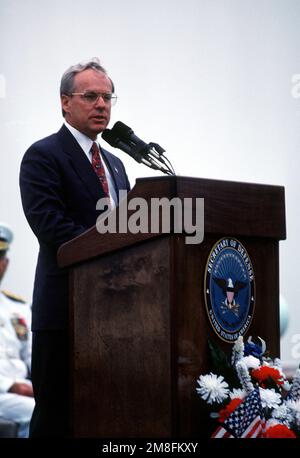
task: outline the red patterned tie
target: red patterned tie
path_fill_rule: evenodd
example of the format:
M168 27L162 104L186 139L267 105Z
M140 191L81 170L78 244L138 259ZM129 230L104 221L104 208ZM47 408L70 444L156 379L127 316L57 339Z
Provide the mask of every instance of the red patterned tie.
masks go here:
M92 153L92 164L93 168L99 179L106 197L109 197L109 191L108 184L105 173L105 170L102 162L100 156L99 148L96 142L93 142L91 149Z

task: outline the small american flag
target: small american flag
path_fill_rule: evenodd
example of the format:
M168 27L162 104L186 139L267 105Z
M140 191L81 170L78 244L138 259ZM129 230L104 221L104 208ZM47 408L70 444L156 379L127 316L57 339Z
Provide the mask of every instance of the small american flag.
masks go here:
M260 437L264 428L264 422L262 406L259 391L258 389L254 389L224 422L212 435L212 438L251 438Z

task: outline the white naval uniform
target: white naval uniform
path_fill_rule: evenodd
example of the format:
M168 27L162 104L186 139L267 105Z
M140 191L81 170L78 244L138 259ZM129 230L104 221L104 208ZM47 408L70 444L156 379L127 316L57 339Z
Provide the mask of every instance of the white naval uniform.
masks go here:
M28 437L29 428L29 424L34 406L34 398L7 392L14 383L31 383L27 378L29 374L31 362L31 311L29 305L17 300L13 300L0 291L0 417L16 422L19 426L18 431L18 437Z

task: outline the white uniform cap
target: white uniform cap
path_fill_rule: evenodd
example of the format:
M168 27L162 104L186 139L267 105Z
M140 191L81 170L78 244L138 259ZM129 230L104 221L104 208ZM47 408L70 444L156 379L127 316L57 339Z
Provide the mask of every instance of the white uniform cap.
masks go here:
M8 249L13 239L13 233L11 229L6 223L1 223L0 221L0 251L4 251Z

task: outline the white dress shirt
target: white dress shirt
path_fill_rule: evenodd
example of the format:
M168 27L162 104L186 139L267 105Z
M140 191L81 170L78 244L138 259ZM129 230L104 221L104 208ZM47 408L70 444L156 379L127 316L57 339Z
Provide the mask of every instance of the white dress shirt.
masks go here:
M82 133L65 121L64 120L65 125L74 137L86 155L90 163L92 163L92 157L91 148L94 141L84 134ZM118 201L113 179L105 162L100 152L100 147L99 142L95 141L98 145L100 158L103 164L107 181L108 183L110 203L110 208L112 209L116 207Z

